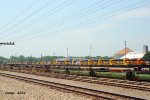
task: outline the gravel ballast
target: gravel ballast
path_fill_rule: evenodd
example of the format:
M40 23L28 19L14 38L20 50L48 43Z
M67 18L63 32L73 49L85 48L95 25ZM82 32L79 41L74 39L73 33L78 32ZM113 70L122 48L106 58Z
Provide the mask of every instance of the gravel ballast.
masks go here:
M0 100L91 100L88 98L84 97L80 95L78 95L71 93L67 93L59 91L45 87L33 84L20 81L19 81L15 79L8 78L1 76L0 77Z
M130 96L132 96L136 97L150 100L150 92L146 91L144 91L132 89L128 88L130 89L120 87L110 86L98 84L89 83L76 81L61 79L52 78L41 76L32 75L21 73L12 72L6 71L1 71L1 72L5 73L3 72L10 74L21 75L21 76L33 78L40 79L47 81L50 81L60 83L71 85L78 86L82 87L89 88L97 90L105 91L106 92L110 92L114 93L119 94Z

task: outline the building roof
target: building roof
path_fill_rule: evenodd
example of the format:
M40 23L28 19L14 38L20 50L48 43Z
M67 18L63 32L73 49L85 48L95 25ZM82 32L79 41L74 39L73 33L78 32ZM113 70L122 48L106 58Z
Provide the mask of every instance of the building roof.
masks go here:
M145 53L146 52L131 52L127 54L126 53L126 57L125 55L119 59L129 58L127 59L138 59L143 58L143 57Z
M121 55L125 54L125 48L121 50L114 54L121 54ZM126 48L126 54L130 52L132 52L134 51L128 48Z

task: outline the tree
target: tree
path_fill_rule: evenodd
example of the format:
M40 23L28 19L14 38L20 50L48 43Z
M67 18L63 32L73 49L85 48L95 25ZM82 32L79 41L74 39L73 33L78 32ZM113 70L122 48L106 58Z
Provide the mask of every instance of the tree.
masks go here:
M143 59L148 60L150 60L150 51L146 53L143 57Z
M21 63L25 62L26 59L25 58L23 55L20 55L18 59L20 63L21 61Z
M0 64L3 64L9 61L9 59L2 57L0 57Z

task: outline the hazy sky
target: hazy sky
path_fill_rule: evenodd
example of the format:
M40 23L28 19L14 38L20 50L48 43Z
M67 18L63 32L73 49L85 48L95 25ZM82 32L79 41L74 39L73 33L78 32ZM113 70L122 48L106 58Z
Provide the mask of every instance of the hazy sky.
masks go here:
M7 42L14 41L16 45L12 46L8 46L4 45L0 46L0 56L9 57L9 56L17 54L17 56L21 55L30 56L30 55L38 57L43 53L43 56L48 55L52 55L55 53L56 56L66 56L67 48L69 49L69 56L88 56L90 53L90 45L92 45L92 56L113 56L114 53L124 48L124 41L127 40L127 47L135 51L142 51L142 46L146 45L150 46L150 0L1 0L0 3L0 42Z

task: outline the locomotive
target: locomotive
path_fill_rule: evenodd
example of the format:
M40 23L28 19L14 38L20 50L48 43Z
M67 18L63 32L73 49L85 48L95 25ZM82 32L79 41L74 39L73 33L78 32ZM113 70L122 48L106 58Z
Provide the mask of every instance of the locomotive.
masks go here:
M74 59L70 60L68 59L60 61L54 60L55 61L51 61L47 64L50 65L69 65L74 66L78 65L83 66L142 66L147 65L146 61L142 59L130 59L127 58L123 59L118 59L120 60L112 59L108 60L104 59L91 59L77 60Z

